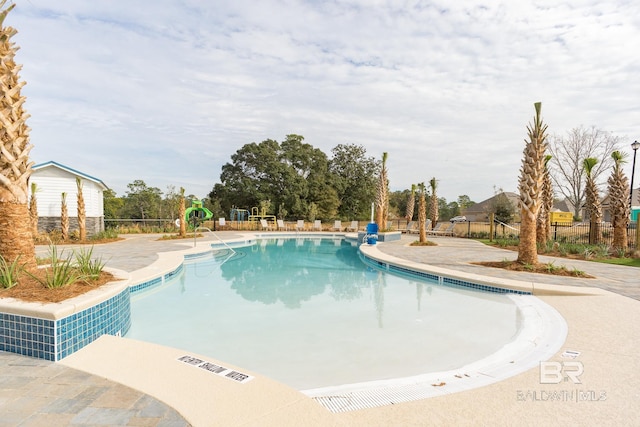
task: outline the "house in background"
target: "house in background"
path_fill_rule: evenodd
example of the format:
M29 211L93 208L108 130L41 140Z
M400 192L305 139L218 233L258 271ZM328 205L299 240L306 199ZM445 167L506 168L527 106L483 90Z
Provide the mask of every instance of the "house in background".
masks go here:
M104 231L104 205L103 192L109 189L101 180L66 166L53 161L32 166L32 173L30 178L29 191L31 191L31 182L37 185L36 195L38 211L38 228L40 232L49 232L61 228L61 196L63 192L67 193L66 200L69 218L69 231L78 230L77 211L77 189L76 178L80 178L82 182L82 192L85 204L86 214L86 228L87 236L91 236Z
M481 202L469 206L462 214L466 217L467 221L474 222L488 222L490 213L495 211L496 205L503 202L507 202L511 204L513 208L514 214L513 222L520 222L519 199L519 195L512 192L500 192L492 197Z
M567 212L574 214L574 204L572 203L567 199L562 199L564 200L558 200L554 201L553 208L554 211Z

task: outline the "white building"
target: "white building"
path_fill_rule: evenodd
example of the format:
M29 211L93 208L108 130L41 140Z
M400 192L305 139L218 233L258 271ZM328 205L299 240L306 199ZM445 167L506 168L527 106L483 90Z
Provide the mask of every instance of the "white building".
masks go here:
M77 189L76 178L80 178L82 182L82 192L85 204L86 216L86 230L88 237L104 230L104 205L103 192L109 189L101 180L66 166L53 161L32 166L29 188L31 192L31 182L37 185L36 195L39 219L38 228L40 232L48 232L60 228L62 192L67 193L66 200L71 231L78 229L77 214Z

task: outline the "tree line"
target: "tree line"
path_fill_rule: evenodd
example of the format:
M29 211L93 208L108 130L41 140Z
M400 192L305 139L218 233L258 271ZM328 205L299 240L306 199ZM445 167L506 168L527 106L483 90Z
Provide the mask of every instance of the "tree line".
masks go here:
M228 217L232 208L251 210L255 207L281 219L364 220L369 218L371 205L377 196L376 192L382 161L370 156L362 145L340 144L333 148L329 155L305 141L302 135L290 134L281 142L271 139L246 144L235 152L221 170L220 180L203 200L204 206L214 213L215 217ZM554 186L552 197L556 200L561 197L569 201L576 219L580 216L580 209L585 205L587 194L584 158L597 158L598 162L591 170L591 177L596 183L613 164L611 153L616 150L621 139L594 127L587 129L580 127L571 130L566 136L552 136L547 147L550 157L548 167ZM165 192L140 180L134 180L127 187L126 195L119 197L111 190L105 191L105 219L119 219L176 218L180 194L175 186L168 186ZM463 214L466 208L475 203L465 194L450 202L436 194L437 179L432 178L424 188L426 198L429 202L427 208L433 223ZM389 214L391 218L406 218L407 206L411 197L411 189L389 192ZM516 209L507 202L497 206L495 212L503 222L510 222ZM187 204L196 197L187 195ZM416 211L418 201L414 198Z
M231 155L231 161L223 165L219 181L203 201L203 205L218 217L228 218L232 208L251 210L255 206L269 215L288 220L305 219L311 221L317 219L327 221L336 219L349 220L369 220L371 205L375 198L376 184L382 163L368 154L364 146L353 144L339 144L331 150L331 157L304 141L304 136L290 134L281 142L272 139L246 144ZM118 197L111 189L104 193L104 205L105 219L128 219L177 218L181 192L174 186L169 186L165 192L140 180L128 184L125 196ZM449 202L444 197L437 197L437 210L444 221L460 214L460 210L475 203L466 195L461 195L457 201ZM411 190L389 192L389 216L393 218L404 218ZM187 206L196 196L186 195Z

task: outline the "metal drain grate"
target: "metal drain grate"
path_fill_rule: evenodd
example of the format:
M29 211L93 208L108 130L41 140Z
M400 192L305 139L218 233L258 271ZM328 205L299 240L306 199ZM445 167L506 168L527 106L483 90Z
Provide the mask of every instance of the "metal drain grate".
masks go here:
M363 391L346 392L344 395L322 396L313 397L313 399L332 412L336 413L376 407L423 399L448 393L441 388L437 390L432 386L428 384L413 384L408 385Z

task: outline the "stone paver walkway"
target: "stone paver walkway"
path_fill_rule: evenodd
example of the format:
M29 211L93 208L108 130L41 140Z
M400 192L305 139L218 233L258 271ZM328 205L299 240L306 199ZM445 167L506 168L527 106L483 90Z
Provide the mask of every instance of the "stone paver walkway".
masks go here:
M51 362L7 353L0 352L0 426L40 426L44 427L57 426L136 426L181 427L189 425L180 414L167 405L150 396L117 383Z

